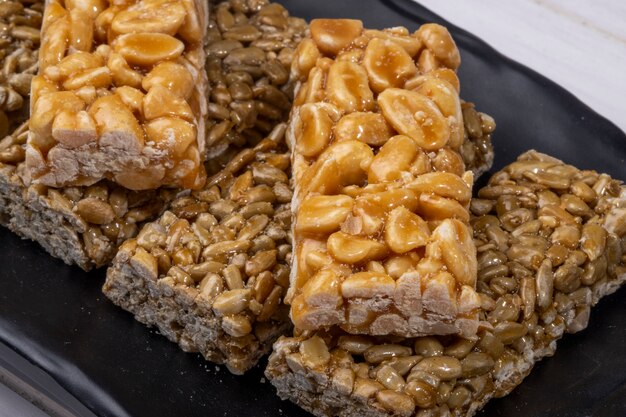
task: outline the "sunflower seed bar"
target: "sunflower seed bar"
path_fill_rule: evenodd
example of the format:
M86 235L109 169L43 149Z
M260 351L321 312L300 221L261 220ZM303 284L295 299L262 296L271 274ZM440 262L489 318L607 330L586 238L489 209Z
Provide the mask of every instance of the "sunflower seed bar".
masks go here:
M108 273L103 291L113 302L134 313L138 320L149 325L156 325L164 335L187 351L200 351L207 360L226 364L231 372L241 374L254 365L261 356L269 351L274 340L289 329L290 325L282 298L288 286L289 264L291 249L288 234L291 220L289 178L290 157L284 144L285 124L277 126L269 139L262 140L255 148L243 150L221 171L209 180L206 188L176 200L159 220L144 227L136 238L123 243Z
M212 90L209 106L209 152L213 155L207 169L214 174L203 189L177 199L159 220L146 226L135 239L124 243L108 272L103 292L116 304L133 313L140 322L159 328L160 332L187 351L199 351L208 360L225 364L234 373L243 373L255 364L261 356L269 352L274 341L291 327L282 299L288 286L291 240L288 234L291 222L290 156L284 140L285 124L293 94L287 66L299 39L304 36L306 25L301 19L290 17L282 6L264 1L246 2L227 1L211 6L207 69ZM259 139L269 134L269 139Z
M440 25L427 24L411 35L404 27L380 31L364 30L361 22L354 20L314 20L310 25L311 38L302 42L293 60L292 73L302 81L292 109L288 139L292 148L295 191L292 206L295 215L294 234L294 260L288 297L294 326L305 331L338 325L348 332L358 334L415 336L431 334L461 334L472 337L477 331L480 300L476 292L476 253L469 226L469 205L474 176L466 167L460 151L465 141L463 109L459 95L459 84L455 71L460 63L459 52L449 32Z
M266 373L283 398L288 398L317 416L421 416L472 416L492 398L507 395L529 374L535 362L555 353L557 340L565 333L575 333L587 327L591 308L604 296L616 291L626 280L626 187L607 175L578 169L546 155L530 151L494 176L471 204L475 240L478 253L478 290L481 302L481 327L476 337L467 339L457 337L384 338L349 334L336 330L329 332L302 332L294 337L285 337L276 342Z
M102 0L48 0L44 13L39 61L39 73L32 81L30 131L27 143L25 181L54 187L90 185L106 178L130 190L148 190L166 186L199 189L207 178L203 166L205 139L205 118L207 114L204 40L208 18L207 2L198 0L132 0L121 2Z
M276 124L284 121L293 101L293 85L289 79L289 67L296 47L309 28L304 20L290 15L282 5L264 0L245 1L232 0L211 4L211 18L209 23L207 53L207 70L210 89L209 118L207 125L207 137L208 159L232 149L252 147L269 134Z

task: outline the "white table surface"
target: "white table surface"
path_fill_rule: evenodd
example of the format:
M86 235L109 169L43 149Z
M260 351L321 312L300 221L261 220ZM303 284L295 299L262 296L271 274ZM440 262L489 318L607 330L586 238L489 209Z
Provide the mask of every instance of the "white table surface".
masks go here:
M476 35L505 55L537 71L564 87L593 109L626 131L626 0L415 0L448 21Z

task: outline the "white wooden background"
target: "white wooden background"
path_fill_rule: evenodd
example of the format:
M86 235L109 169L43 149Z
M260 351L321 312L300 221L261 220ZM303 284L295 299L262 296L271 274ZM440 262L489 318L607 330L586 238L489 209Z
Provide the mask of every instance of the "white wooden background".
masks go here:
M504 54L546 76L571 92L596 111L626 131L626 0L415 0L452 23L476 35Z

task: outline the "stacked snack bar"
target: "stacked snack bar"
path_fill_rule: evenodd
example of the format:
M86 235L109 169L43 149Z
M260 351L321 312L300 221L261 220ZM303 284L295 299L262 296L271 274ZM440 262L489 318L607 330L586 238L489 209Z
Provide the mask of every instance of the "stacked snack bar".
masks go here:
M43 17L43 2L2 2L0 18L6 30L3 40L2 61L4 70L0 92L3 111L0 115L0 122L3 138L0 142L0 222L21 236L35 240L54 256L87 270L105 264L112 258L118 245L137 233L139 224L149 218L153 218L162 211L164 204L173 197L173 192L166 190L134 192L104 180L90 186L68 187L57 189L37 184L26 185L21 175L25 172L25 145L28 133L28 100L31 81L38 67L39 30Z
M477 337L466 339L455 337L387 338L351 335L341 331L301 332L294 337L282 338L276 343L266 373L283 398L288 398L317 416L471 416L492 398L504 396L516 387L531 370L535 362L555 353L556 341L566 333L578 332L587 326L591 308L600 298L617 290L626 280L626 187L607 175L578 169L546 155L531 150L494 176L471 204L474 237L478 253L478 290L481 302L481 327Z
M113 302L130 311L143 323L157 326L162 333L188 351L199 351L209 360L226 364L233 373L243 373L271 348L272 342L290 327L282 300L288 286L289 264L291 246L288 234L291 221L290 157L284 141L285 121L292 99L287 66L299 40L304 36L306 25L303 20L291 17L281 5L255 1L252 7L243 2L227 1L213 6L210 19L207 69L211 88L208 130L211 159L208 170L216 172L204 188L175 200L159 220L144 227L137 238L123 244L107 275L103 291Z
M283 301L289 282L290 261L292 248L289 233L291 218L290 155L283 142L284 125L278 125L271 136L272 140L264 140L254 148L242 150L208 182L206 189L175 200L169 210L158 221L145 226L137 238L127 241L121 248L108 272L103 291L113 302L134 314L138 321L158 328L160 332L187 351L199 351L208 360L226 364L233 373L242 373L254 365L263 354L269 352L272 342L291 327ZM488 123L477 142L488 142L490 127ZM491 119L471 109L473 117Z
M290 154L284 141L284 125L276 125L277 121L286 119L291 103L290 89L287 74L296 43L304 34L306 27L302 20L289 17L281 6L266 3L259 9L248 9L239 2L222 2L212 9L209 33L211 40L207 48L209 78L213 93L208 107L214 119L209 121L211 152L220 156L208 162L209 172L216 172L203 189L177 199L158 221L147 225L136 238L123 245L107 275L104 292L115 303L134 314L139 321L154 327L187 351L199 351L209 360L226 364L233 373L241 373L254 365L260 356L270 350L272 342L291 327L283 301L288 286L291 255L291 185ZM483 170L490 157L493 121L467 104L464 108L467 138L463 145L467 150L468 162ZM249 48L253 51L264 48L266 60L242 61L243 56L257 56L259 52L245 52ZM254 109L250 117L242 117L237 110L244 107ZM269 139L258 141L266 134L268 126L276 126ZM253 28L261 32L244 39L240 33L254 32ZM234 94L246 90L246 95ZM230 41L237 36L237 44ZM250 101L250 90L255 94ZM219 166L225 160L226 167Z
M26 181L53 187L91 185L105 178L131 190L157 189L162 186L197 189L204 184L204 119L206 115L206 75L204 69L204 38L208 17L207 3L199 0L170 1L150 0L131 0L126 2L50 0L46 5L43 21L38 75L32 80L30 129L26 150L26 169L23 174Z
M293 72L302 82L295 100L290 122L289 139L293 152L294 198L294 255L289 296L292 320L297 329L314 330L336 325L350 333L360 334L414 336L457 333L470 337L477 332L480 300L476 292L476 253L469 225L469 208L474 174L467 170L461 152L465 139L463 113L455 71L460 63L459 52L448 31L440 25L426 24L413 34L402 28L366 31L358 20L314 20L311 24L311 38L302 42L294 58Z

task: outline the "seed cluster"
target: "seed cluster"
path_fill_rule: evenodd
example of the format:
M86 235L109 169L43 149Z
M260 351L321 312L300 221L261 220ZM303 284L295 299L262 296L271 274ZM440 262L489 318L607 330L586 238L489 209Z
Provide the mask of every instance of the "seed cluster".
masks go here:
M12 1L2 1L0 5L0 57L2 64L0 75L0 138L3 138L29 117L27 112L31 81L38 68L37 53L40 42L40 35L39 31L43 16L43 3L39 1L26 2ZM21 154L23 159L23 151L13 147L10 152L0 152L0 163L13 162Z
M207 68L210 87L209 120L207 124L207 145L210 149L209 157L220 153L229 147L252 147L269 134L276 124L285 120L290 110L293 97L293 86L289 81L289 67L296 47L305 34L307 26L303 19L291 17L281 5L258 0L252 1L232 0L218 3L212 10L209 23L207 53Z

